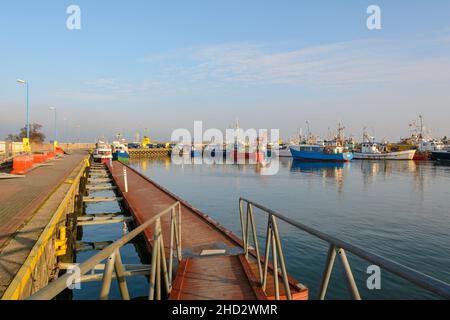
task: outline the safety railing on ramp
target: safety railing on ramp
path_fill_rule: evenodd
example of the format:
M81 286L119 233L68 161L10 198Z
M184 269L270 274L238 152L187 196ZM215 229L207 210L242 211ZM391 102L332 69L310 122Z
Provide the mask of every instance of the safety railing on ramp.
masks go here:
M119 249L128 243L149 227L154 226L153 233L152 253L150 270L149 291L148 299L153 300L162 298L162 280L166 293L170 294L172 287L173 261L176 257L179 263L182 259L181 236L181 210L180 203L176 202L122 237L78 266L79 269L77 273L78 279L71 273L67 273L29 297L30 300L49 300L54 298L60 293L69 287L81 281L81 277L87 274L90 270L95 270L102 261L106 260L103 274L101 278L102 282L99 298L102 300L108 299L113 277L117 279L121 296L125 300L129 300L130 297L126 281L126 276L137 275L142 275L142 272L131 271L125 272ZM167 262L161 224L161 219L170 214L170 233L169 258Z
M256 257L258 269L260 285L265 292L267 281L267 272L268 268L270 252L272 248L272 262L273 270L277 270L280 273L287 299L291 299L291 295L288 281L288 277L277 224L277 220L282 221L294 227L328 243L329 247L325 266L319 291L318 299L323 300L325 299L336 256L339 254L343 265L350 292L352 296L355 300L360 300L361 296L352 272L350 264L347 258L346 251L412 283L419 287L446 299L450 299L450 284L444 282L422 273L418 271L395 262L343 241L305 225L254 202L240 197L239 203L242 234L245 254L248 260L250 249ZM261 258L257 235L253 208L256 208L268 215L264 257L264 261ZM276 299L280 299L280 293L279 277L273 277ZM253 247L249 245L250 228L252 233ZM246 205L246 211L244 214L244 206ZM280 265L278 269L278 261Z

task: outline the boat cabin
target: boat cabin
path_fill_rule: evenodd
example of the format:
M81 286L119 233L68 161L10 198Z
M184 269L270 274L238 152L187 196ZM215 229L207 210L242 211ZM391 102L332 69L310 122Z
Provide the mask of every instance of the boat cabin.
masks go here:
M377 154L381 153L380 148L378 144L374 142L363 142L361 145L361 152L367 154Z
M434 140L426 141L428 140L424 140L420 142L419 147L419 151L422 152L428 152L439 151L443 150L445 146L444 145L442 142L435 140Z
M300 145L300 151L303 152L313 152L317 153L336 154L340 154L344 152L344 148L340 146L336 146L330 145L326 146L316 145Z

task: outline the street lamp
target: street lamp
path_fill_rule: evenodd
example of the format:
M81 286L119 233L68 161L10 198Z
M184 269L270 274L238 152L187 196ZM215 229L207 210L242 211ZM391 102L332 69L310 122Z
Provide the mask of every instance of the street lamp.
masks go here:
M26 135L27 133L26 142L24 144L25 147L27 152L29 152L30 133L29 114L29 83L26 81L21 79L17 79L17 82L20 84L26 85Z
M54 111L54 146L56 149L57 145L57 116L56 107L50 107L49 109Z

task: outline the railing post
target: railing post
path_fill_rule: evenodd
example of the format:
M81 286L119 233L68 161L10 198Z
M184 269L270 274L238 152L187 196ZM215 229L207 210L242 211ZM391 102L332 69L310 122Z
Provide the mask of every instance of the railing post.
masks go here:
M244 252L245 252L247 246L246 245L245 227L244 222L243 208L242 205L243 200L240 199L239 202L239 209L241 224L242 236Z
M346 256L345 250L341 248L338 250L340 256L344 267L345 272L348 282L349 288L354 299L355 300L361 300L361 296L360 295L355 281L351 270L350 265Z
M158 256L159 249L158 246L158 242L157 227L155 223L153 238L152 248L151 267L151 272L149 284L149 300L154 300L156 282L156 278L157 268L156 268ZM156 220L159 221L159 218Z
M167 264L165 253L164 241L162 233L162 228L160 222L159 225L159 237L160 257L160 262L162 265L163 278L167 294L169 294L171 290L171 283L169 283Z
M123 169L124 185L125 193L128 193L128 188L127 175L127 171L125 166L124 165Z
M156 289L156 300L161 300L161 253L160 255L161 249L160 251L161 241L160 236L159 234L156 246L157 247L157 251L156 270L156 279L155 283Z
M171 212L170 227L170 242L169 261L169 273L168 275L170 284L172 284L172 280L173 262L173 251L174 236L176 225L176 221L175 208L173 208Z
M276 241L276 247L277 249L280 262L280 266L282 275L283 283L285 289L285 293L288 300L292 300L292 295L291 295L289 283L286 269L284 257L279 236L278 229L275 216L272 216L272 222L274 237ZM278 270L274 270L275 273L278 278Z
M254 219L253 208L251 204L250 203L249 212L250 216L250 220L252 228L253 238L255 247L257 262L259 275L260 281L262 281L263 275L259 246L257 238L256 228Z
M182 246L181 223L181 204L182 203L178 202L178 245L177 249L178 253L178 259L181 263L182 257L182 252L181 250Z
M244 251L246 259L248 259L249 245L248 243L249 231L250 218L249 213L250 204L248 202L247 207L246 219L245 230L245 237L244 244L245 242Z
M115 253L113 253L107 259L105 267L102 281L102 285L100 293L100 300L108 300L111 284L115 261Z
M124 270L122 261L119 249L116 249L115 254L115 271L117 279L119 286L120 293L123 300L130 300L129 292L124 274Z
M276 242L274 233L272 228L271 236L272 244L273 250L272 248L273 268L274 285L275 291L275 298L276 300L280 300L278 272L278 267Z
M319 300L324 300L325 298L328 287L329 282L332 272L336 255L336 248L334 245L330 245L327 256L326 263L319 292Z
M270 249L271 239L271 215L269 215L268 219L266 235L265 257L264 260L264 269L262 283L261 283L263 291L267 290L266 289L267 279L268 266Z

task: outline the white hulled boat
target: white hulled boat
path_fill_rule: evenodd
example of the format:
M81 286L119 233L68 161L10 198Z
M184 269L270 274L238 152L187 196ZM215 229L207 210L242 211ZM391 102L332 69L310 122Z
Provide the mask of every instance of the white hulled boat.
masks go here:
M365 160L413 160L416 150L410 150L391 152L386 150L386 146L375 142L373 137L370 137L368 134L364 133L363 141L361 144L361 152L354 152L354 159Z
M99 140L96 144L96 148L94 149L92 157L93 157L95 163L96 162L105 163L109 162L112 158L112 149L110 145L104 141L103 140Z

